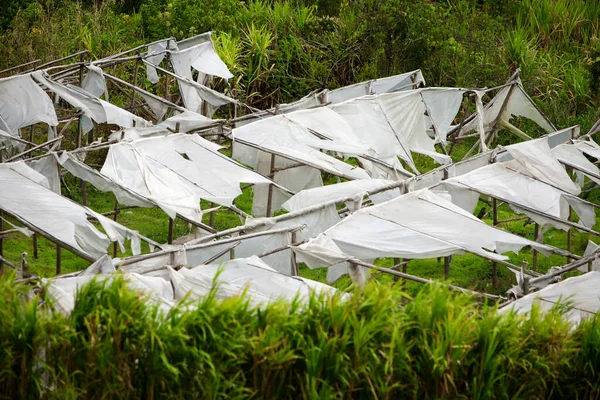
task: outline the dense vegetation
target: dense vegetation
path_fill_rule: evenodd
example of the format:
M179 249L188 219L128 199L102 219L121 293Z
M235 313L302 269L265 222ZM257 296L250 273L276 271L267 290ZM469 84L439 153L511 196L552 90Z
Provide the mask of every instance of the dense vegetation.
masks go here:
M107 287L97 283L81 289L73 313L68 316L45 312L36 299L24 300L25 287L6 277L0 278L0 352L0 398L201 398L472 398L596 398L600 389L600 317L591 318L573 330L556 312L546 315L533 314L530 319L497 316L494 308L479 307L465 295L450 296L442 287L428 286L402 307L400 300L404 295L395 287L371 284L347 302L314 298L306 305L277 303L262 310L249 309L242 297L221 302L209 297L190 308L178 307L165 317L118 281Z
M170 36L180 39L209 30L214 30L219 53L235 75L234 84L240 99L259 107L296 99L317 88L342 86L358 81L421 68L430 86L482 87L503 84L513 68L520 67L526 88L559 127L580 123L585 130L597 119L600 94L600 3L595 1L545 0L516 0L501 2L486 0L387 0L295 0L291 1L259 0L246 1L232 0L10 0L0 13L0 29L4 28L0 48L0 68L40 58L48 60L88 48L93 57L107 55L146 42Z

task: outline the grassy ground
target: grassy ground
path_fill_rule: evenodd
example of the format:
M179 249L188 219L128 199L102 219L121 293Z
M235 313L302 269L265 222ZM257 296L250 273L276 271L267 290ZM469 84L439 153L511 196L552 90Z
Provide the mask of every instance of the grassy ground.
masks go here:
M450 272L450 281L459 286L492 293L502 293L514 284L514 274L505 267L498 266L498 278L496 288L492 284L492 269L491 262L469 254L453 256ZM18 234L10 234L9 239L4 241L4 255L8 260L18 261L22 252L28 252L27 258L32 272L41 276L54 276L56 269L56 246L44 238L38 237L38 259L33 258L33 240ZM138 208L122 211L117 221L160 243L166 243L168 231L168 216L158 208L146 209ZM432 279L444 280L443 259L411 260L407 268L408 273ZM114 207L114 196L110 193L103 193L87 184L88 203L91 208L99 212L111 211ZM220 231L240 225L240 218L225 208L216 212L214 219L214 228ZM88 262L63 249L61 261L63 273L80 270L88 266ZM534 224L526 225L523 220L502 224L501 228L530 239L534 239ZM564 249L567 248L567 233L551 228L545 235L544 243ZM577 254L582 254L589 239L600 242L586 233L572 232L572 251ZM567 262L566 258L554 255L548 258L539 255L536 270L544 272L553 266L562 265ZM79 184L68 174L65 178L66 185L63 189L63 195L70 197L77 202L81 202ZM533 251L527 247L517 255L509 253L510 262L518 266L527 260L529 268L533 268ZM251 212L253 195L252 188L246 188L236 201L237 206L247 213ZM325 282L326 269L311 270L301 265L301 276ZM176 219L173 236L178 237L192 233L191 225ZM425 172L437 166L429 158L415 155L415 161L420 171ZM467 142L456 147L452 157L459 161L473 143ZM498 220L517 217L508 206L504 205L498 208ZM376 260L376 265L388 267L394 264L391 258ZM350 279L342 279L335 284L341 289L350 286ZM420 284L408 282L406 289L411 293L415 293ZM375 279L386 282L393 278L388 275L379 273ZM483 207L489 212L490 206L481 201L475 211L476 215ZM338 180L332 176L325 176L325 184L332 184ZM482 219L488 224L492 224L491 213ZM596 202L599 194L592 192L589 200ZM211 206L206 202L202 202L203 210ZM130 255L130 250L126 253L118 253L118 257ZM203 222L208 223L210 217L205 214ZM142 248L143 252L148 251L145 243Z

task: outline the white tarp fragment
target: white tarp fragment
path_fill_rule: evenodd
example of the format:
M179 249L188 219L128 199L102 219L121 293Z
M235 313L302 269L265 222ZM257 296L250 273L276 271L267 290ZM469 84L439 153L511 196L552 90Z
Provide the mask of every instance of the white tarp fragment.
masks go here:
M0 208L13 215L17 216L28 224L35 227L71 247L92 258L96 259L105 254L110 241L106 235L96 229L88 220L89 212L83 207L61 196L35 182L46 179L41 175L21 162L0 165L0 181L2 181L2 191L0 191Z
M502 88L496 94L483 108L477 107L477 115L468 122L464 124L458 136L462 136L470 131L477 129L481 136L482 130L486 134L497 128L501 121L508 122L514 117L521 116L532 120L549 133L557 130L548 121L546 117L536 108L531 98L527 95L519 80L511 85ZM481 99L485 91L476 93L477 99Z
M148 46L148 52L146 58L148 62L154 65L159 65L165 57L165 52L170 39L168 39L153 43ZM155 84L159 82L159 77L155 68L150 65L146 64L147 79L152 83Z
M352 196L355 196L361 203L364 196L375 190L379 190L394 184L394 181L379 179L362 179L330 185L300 191L281 206L286 210L292 212L334 200ZM400 189L394 188L369 197L377 204L378 203L389 200L400 195Z
M83 129L84 133L94 128L91 119L97 123L103 123L116 124L123 128L150 126L151 123L127 111L98 98L75 86L67 86L51 80L45 75L43 71L37 71L31 74L35 79L51 91L59 95L59 97L76 108L80 108L84 114L82 118Z
M107 93L107 88L103 72L101 68L91 64L87 66L88 71L82 82L82 89L96 97L100 97L106 93ZM107 96L105 96L105 100L109 100Z
M345 254L365 261L382 257L395 257L413 259L431 258L459 254L466 251L492 259L507 260L500 254L510 251L517 251L526 246L530 246L547 255L551 248L489 226L441 196L425 189L406 194L384 203L359 210L322 234L333 241L338 249L332 249L332 252ZM318 243L318 251L323 254L323 240L316 237L303 246L304 252L310 252L312 242ZM339 256L334 256L330 263L309 266L317 268L339 263Z
M60 172L58 166L57 162L55 158L51 156L45 157L35 160L25 161L26 165L38 172L42 175L47 178L47 185L43 183L46 187L56 193L61 194Z
M19 128L42 122L52 126L59 125L52 101L48 96L34 81L31 74L26 74L0 79L0 129L5 131L11 135L19 137Z
M143 139L133 142L123 142L111 146L101 173L118 184L127 188L159 205L172 219L177 213L195 221L201 221L200 199L205 199L229 207L235 198L241 194L240 183L269 184L269 180L243 167L218 152L219 146L196 135L175 134L170 136Z
M175 288L175 296L177 300L190 293L193 298L200 298L208 295L214 283L218 284L217 298L224 299L245 293L251 304L255 306L262 305L277 299L291 301L297 298L300 302L306 302L312 294L323 294L331 296L340 293L335 289L322 283L299 277L292 277L280 274L263 261L256 257L250 257L232 260L222 264L216 263L208 265L203 265L190 269L185 268L178 271L169 268L172 282Z
M582 319L593 316L600 311L600 272L594 271L580 276L572 277L548 286L541 290L527 295L511 303L505 307L499 310L500 315L514 311L519 314L528 314L534 306L539 307L540 311L547 312L559 303L571 305L565 314L569 321L576 325L580 323Z

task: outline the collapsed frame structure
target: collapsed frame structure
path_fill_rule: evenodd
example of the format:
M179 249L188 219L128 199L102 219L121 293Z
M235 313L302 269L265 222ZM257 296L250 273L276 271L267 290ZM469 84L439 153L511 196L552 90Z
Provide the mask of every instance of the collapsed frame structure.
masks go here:
M232 75L216 54L210 32L186 40L164 39L95 61L85 61L85 51L43 65L29 63L0 72L7 73L33 65L33 69L0 80L0 158L6 196L0 195L0 208L28 228L14 227L5 231L0 224L0 265L19 266L2 257L2 236L18 232L30 234L29 229L57 244L57 273L60 273L60 250L64 247L89 261L95 261L113 240L113 257L126 238L132 240L134 256L118 261L126 271L167 276L165 265L197 265L249 256L271 257L270 264L279 274L298 275L296 254L310 267L339 265L360 283L364 275L360 267L374 268L367 260L392 256L403 272L387 271L422 283L424 279L406 274L407 259L444 257L445 275L448 279L452 253L473 253L492 262L494 282L499 264L527 277L518 282L517 296L527 293L531 281L547 285L542 274L509 263L505 257L496 257L494 244L484 243L477 249L432 234L435 223L411 232L454 249L437 252L398 248L378 249L362 244L362 253L340 248L342 227L378 208L382 210L396 202L409 209L426 198L442 210L469 220L481 195L490 199L494 226L500 225L496 210L503 202L535 223L535 241L541 239L540 227L549 226L569 231L566 251L502 233L503 240L534 247L534 270L538 251L553 252L579 265L590 264L597 254L580 257L571 251L570 228L596 235L594 205L578 197L581 191L569 174L577 174L579 182L600 182L600 170L585 157L599 158L600 150L590 138L595 129L580 139L578 126L558 132L522 88L517 71L505 85L489 89L426 88L420 70L337 89L314 92L296 102L261 111L235 100L227 81ZM119 212L129 207L158 207L169 216L168 244L163 246L117 223ZM36 215L25 215L30 204L22 208L14 194L26 186L31 188L31 198L54 198L56 204L46 212L69 209L68 215L78 215L65 228L45 226ZM115 206L111 220L87 208L86 183L115 194ZM59 166L81 180L82 208L60 197ZM213 227L213 215L222 206L246 219L246 224L218 233ZM200 237L174 247L173 224L176 217L196 226ZM551 135L535 141L509 121L515 116L529 118ZM501 127L530 142L489 151ZM446 165L420 175L411 153L420 153ZM253 184L254 200L251 216L234 205L236 197ZM456 143L475 136L477 141L460 162L452 163L450 158ZM132 84L103 70L125 63L135 63ZM108 150L107 158L99 171L83 162L86 152ZM74 150L58 150L71 123L78 122ZM156 92L161 92L159 73L163 76L162 97L141 87L138 69L143 66ZM120 127L104 142L93 134L97 123ZM48 139L40 145L33 142L34 124L48 124ZM548 195L544 204L528 200L527 184ZM130 104L122 109L109 102L109 86ZM211 119L217 108L230 104L229 119ZM323 186L322 171L348 181ZM231 139L233 160L220 152L223 142ZM216 78L229 91L226 95L209 86ZM139 240L148 242L150 253L141 255ZM406 229L406 216L398 215L394 223ZM88 222L90 218L103 226L104 234ZM357 235L363 225L359 224L345 234ZM374 238L384 232L376 223L372 232ZM59 120L58 115L67 110L63 105L75 110ZM202 214L211 214L208 225L202 222ZM207 210L200 207L200 200L211 202ZM75 232L72 237L61 238L63 231ZM282 207L290 212L272 217ZM170 93L175 81L179 94ZM574 209L581 223L572 221ZM79 62L57 65L79 57ZM30 140L22 138L29 126ZM481 154L468 159L477 148ZM474 102L475 114L467 114ZM329 274L333 281L341 271Z

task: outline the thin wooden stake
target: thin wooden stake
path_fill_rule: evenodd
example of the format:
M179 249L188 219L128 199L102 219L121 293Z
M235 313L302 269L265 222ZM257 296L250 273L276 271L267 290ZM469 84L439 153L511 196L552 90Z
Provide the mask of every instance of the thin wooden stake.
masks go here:
M292 275L293 276L299 276L299 270L294 251L290 251L291 255ZM296 243L296 231L292 231L291 234L291 243L292 245Z
M174 219L170 218L169 217L169 221L168 240L168 244L172 244L173 240L174 221Z
M62 250L60 246L60 245L57 244L56 247L56 275L59 275L61 272L61 256Z
M38 259L38 246L37 235L35 232L32 237L33 241L33 253L34 259Z
M498 207L497 200L496 198L492 198L492 206L493 222L493 226L497 226L498 224ZM492 284L493 288L497 288L498 284L497 275L498 268L498 264L496 262L492 262Z
M209 218L209 225L210 227L214 227L214 217L215 211L214 211L210 213ZM212 201L210 204L210 208L212 208L214 207L214 203Z
M115 196L114 210L113 219L116 223L117 222L119 210L119 203ZM115 242L113 244L113 257L116 258L118 253L118 244L119 243Z
M400 263L400 259L398 258L393 258L393 262L395 266L396 265ZM394 275L394 281L398 281L400 278L398 276Z
M266 216L271 218L272 214L272 204L273 190L274 188L272 184L270 184L268 190L268 194L267 205ZM271 153L270 165L269 178L274 179L275 159L275 155Z
M538 252L535 248L533 251L532 266L534 270L536 269L538 260ZM537 243L539 236L539 226L536 222L535 224L534 237L534 241L536 241Z
M444 259L444 272L445 280L449 280L450 267L451 261L451 256L445 256Z

